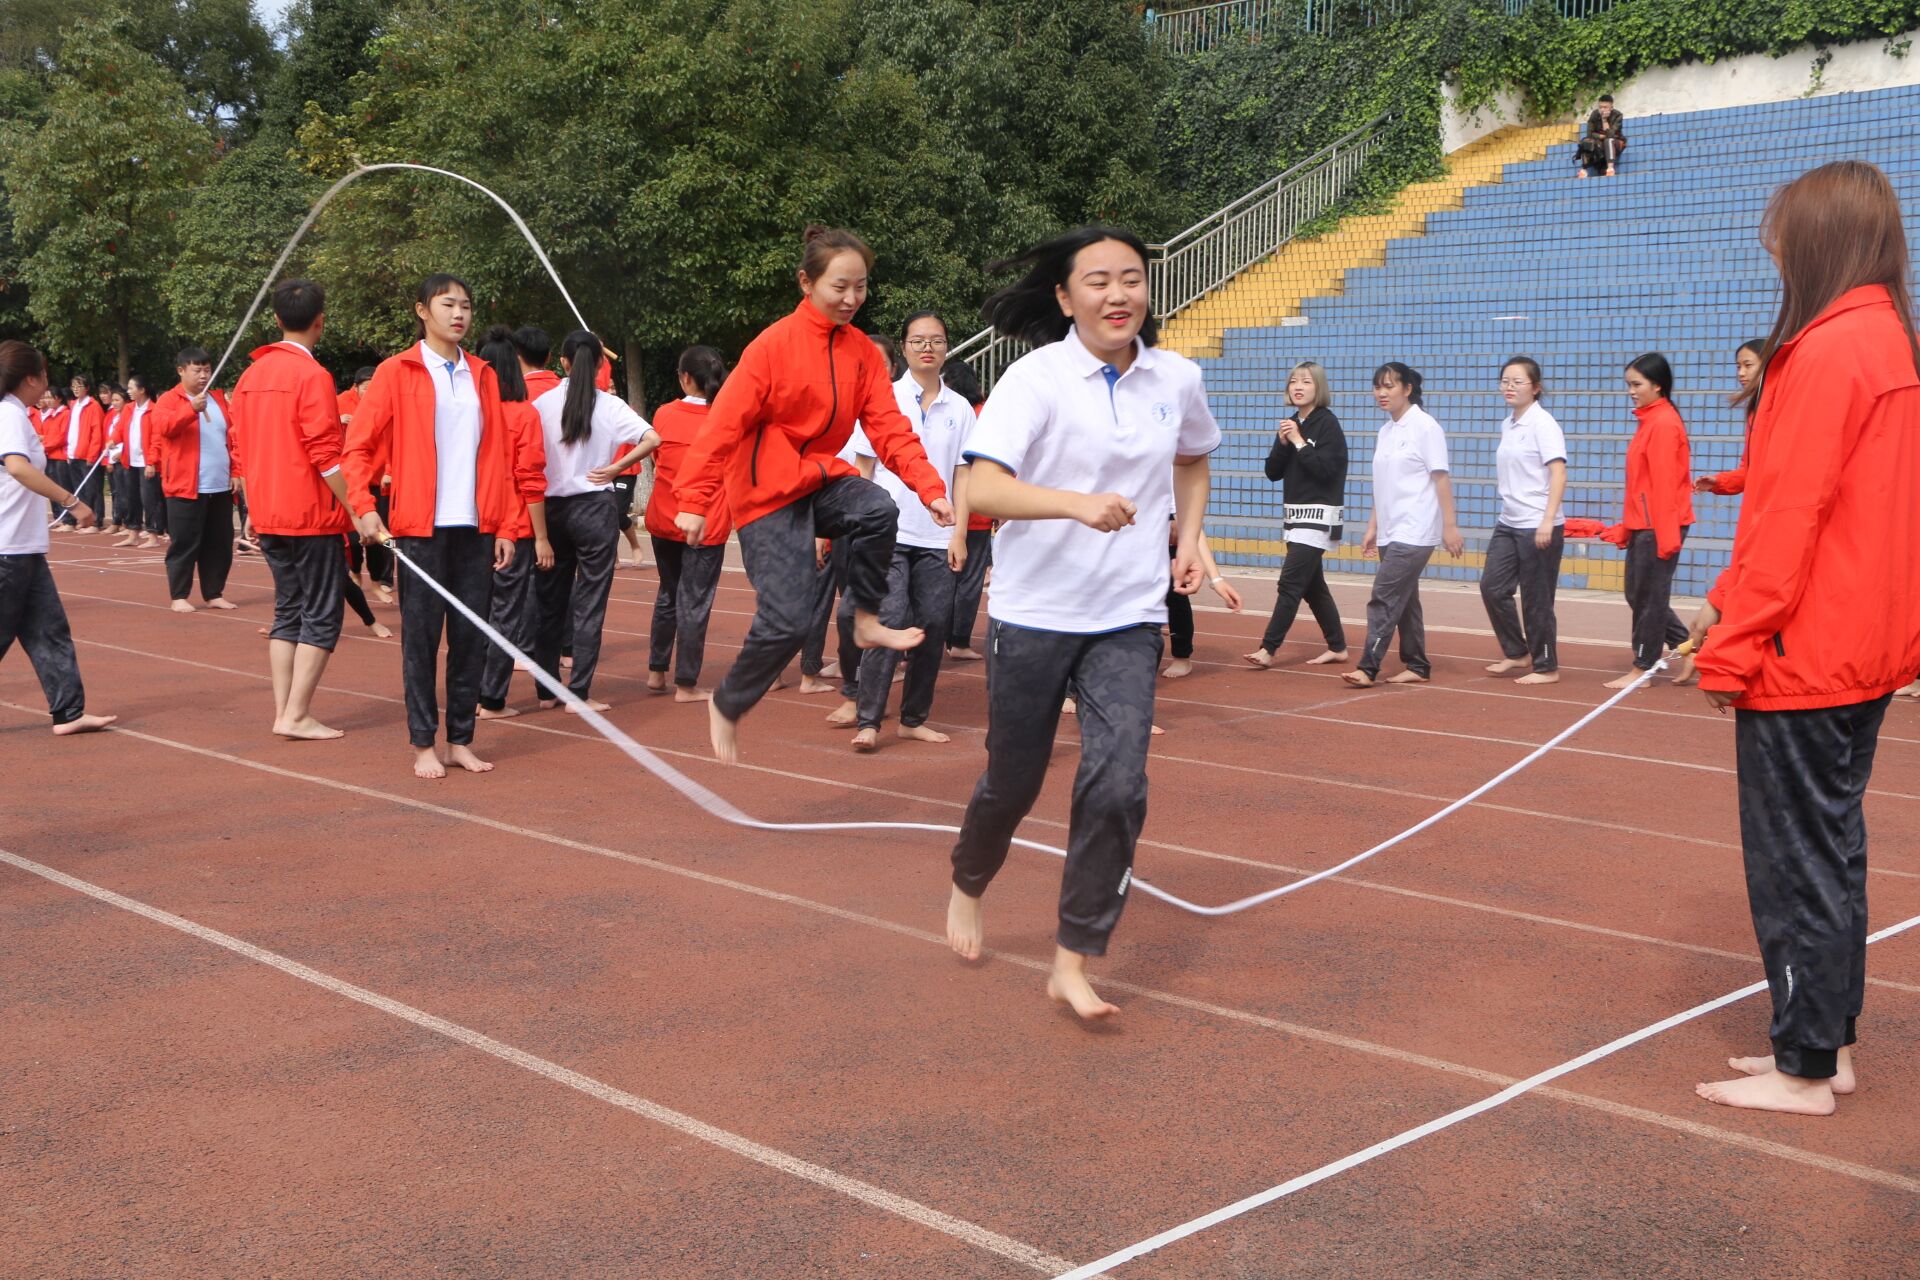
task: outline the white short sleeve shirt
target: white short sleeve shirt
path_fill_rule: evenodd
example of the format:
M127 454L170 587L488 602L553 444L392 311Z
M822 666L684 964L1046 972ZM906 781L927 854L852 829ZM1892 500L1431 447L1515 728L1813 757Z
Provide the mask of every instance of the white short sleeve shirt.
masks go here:
M1450 472L1446 440L1440 424L1419 405L1410 406L1398 421L1387 420L1379 429L1373 464L1373 483L1377 545L1397 544L1432 547L1441 544L1443 517L1432 474Z
M999 622L1036 629L1085 635L1165 622L1169 579L1165 515L1172 507L1175 457L1207 455L1220 445L1221 432L1209 408L1199 367L1183 356L1137 343L1135 361L1124 374L1099 360L1071 330L1065 339L1030 352L1002 374L963 449L963 457L997 462L1031 485L1088 493L1117 492L1137 506L1136 523L1114 533L1101 533L1073 520L1012 521L996 535L989 615Z
M1564 434L1556 419L1537 401L1516 419L1512 414L1502 421L1502 432L1495 459L1501 503L1500 525L1534 531L1546 514L1550 480L1549 464L1555 461L1566 463L1567 454ZM1555 523L1564 524L1564 513L1557 513Z
M540 417L546 452L547 497L564 497L612 489L612 483L594 484L588 478L589 471L604 466L643 441L653 430L648 422L624 401L607 391L597 391L587 436L571 445L562 442L562 419L570 379L563 379L556 387L534 400L534 408Z
M934 403L922 411L920 387L909 372L893 385L899 410L913 426L931 464L951 495L954 472L976 418L969 404L943 384ZM919 548L944 551L949 545L952 530L939 527L917 494L899 477L879 461L863 431L857 434L858 453L875 460L874 481L892 497L899 511L896 543Z
M128 423L126 432L127 446L124 461L132 469L143 469L147 465L144 450L144 418L151 405L151 401L144 403L130 402L128 406Z
M0 399L0 555L46 554L50 547L47 500L27 489L4 470L4 459L9 455L20 454L34 467L45 472L47 460L42 440L28 415L26 407L16 396L10 394Z
M419 354L433 380L435 399L436 500L434 522L436 527L477 527L477 460L482 428L482 407L474 379L463 352L450 362L438 355L422 341Z

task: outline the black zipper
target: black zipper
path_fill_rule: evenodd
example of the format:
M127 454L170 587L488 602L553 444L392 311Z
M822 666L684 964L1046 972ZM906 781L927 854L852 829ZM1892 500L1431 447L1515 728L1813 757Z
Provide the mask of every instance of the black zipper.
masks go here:
M831 430L838 413L838 392L834 340L841 327L836 326L829 331L828 344L829 376L832 393L831 409L825 427L812 438L817 439ZM750 457L750 484L758 487L757 468L758 454L764 434L765 427L763 423L756 428L754 445ZM826 474L822 465L823 481Z
M1782 633L1776 632L1773 638L1773 644L1777 656L1781 658L1785 658L1785 653Z

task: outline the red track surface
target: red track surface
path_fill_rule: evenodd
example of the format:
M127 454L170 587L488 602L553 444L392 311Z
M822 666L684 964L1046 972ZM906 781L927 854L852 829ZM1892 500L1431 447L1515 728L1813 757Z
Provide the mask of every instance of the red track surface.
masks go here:
M948 850L940 837L771 836L713 822L558 712L480 729L495 774L422 783L408 773L395 645L344 640L315 711L350 736L324 745L274 741L259 625L270 613L264 566L236 566L233 614L168 614L158 559L69 538L55 552L93 709L120 714L123 732L55 742L23 655L0 665L7 852L319 971L330 989L10 865L0 865L2 1272L30 1277L171 1274L1013 1277L1087 1261L1330 1161L1760 976L1739 871L1730 727L1689 691L1649 689L1479 806L1342 879L1224 921L1134 901L1095 982L1125 1008L1112 1026L1089 1031L1040 995L1060 866L1018 850L988 900L990 960L966 967L940 942ZM1920 1246L1920 933L1872 949L1860 1093L1824 1122L1727 1112L1691 1095L1732 1054L1764 1049L1765 1002L1749 1001L1662 1035L1499 1110L1118 1269L1154 1277L1913 1276ZM1475 596L1428 590L1439 684L1356 694L1322 669L1259 673L1237 667L1261 620L1203 612L1196 676L1164 687L1141 874L1189 898L1222 902L1339 861L1477 784L1598 702L1623 648L1568 642L1563 683L1530 693L1479 673L1493 652ZM744 725L745 769L727 773L704 761L704 712L641 691L651 574L621 572L599 686L618 722L759 817L955 822L983 760L981 667L948 667L934 721L956 740L856 757L821 720L831 701L778 693ZM1870 803L1875 927L1920 913L1920 706L1891 712ZM709 649L709 678L723 674L752 598L730 573ZM1064 739L1030 833L1059 842L1075 749ZM1565 638L1621 635L1619 605L1568 601ZM348 983L421 1014L351 998ZM1336 588L1357 617L1365 585Z

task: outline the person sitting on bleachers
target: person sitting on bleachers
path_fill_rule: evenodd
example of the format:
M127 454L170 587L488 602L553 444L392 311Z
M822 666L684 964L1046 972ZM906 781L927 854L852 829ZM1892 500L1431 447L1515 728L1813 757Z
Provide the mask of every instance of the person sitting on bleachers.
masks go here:
M1592 176L1615 176L1618 158L1627 145L1623 115L1615 108L1612 95L1603 95L1587 120L1585 136L1580 141L1575 155L1577 179Z

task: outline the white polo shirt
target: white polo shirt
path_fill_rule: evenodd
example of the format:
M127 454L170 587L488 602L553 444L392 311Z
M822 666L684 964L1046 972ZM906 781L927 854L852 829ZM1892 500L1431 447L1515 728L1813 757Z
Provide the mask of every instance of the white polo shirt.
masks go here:
M483 412L474 379L463 351L451 362L438 355L422 340L419 353L433 381L435 396L434 434L436 463L435 527L478 527L477 495L477 457L480 444Z
M1389 420L1379 428L1372 473L1377 544L1383 546L1394 543L1432 547L1441 544L1443 517L1432 473L1450 471L1446 441L1441 425L1420 406L1412 405L1398 421Z
M963 449L963 457L998 462L1028 484L1087 493L1117 492L1138 508L1134 525L1106 534L1069 519L1011 521L996 535L989 616L1010 625L1075 634L1091 634L1165 622L1169 582L1165 514L1172 510L1174 459L1212 453L1222 436L1208 405L1199 367L1181 355L1136 343L1136 358L1125 374L1100 361L1071 330L1065 339L1030 352L1003 372Z
M46 554L50 548L47 499L32 493L5 471L4 460L9 455L20 454L34 467L45 472L47 460L42 439L29 418L26 406L13 394L0 398L0 555Z
M588 472L608 464L654 433L649 423L620 398L606 391L596 391L588 435L571 445L562 442L562 418L570 379L564 379L554 388L534 400L534 408L540 417L546 452L547 497L564 497L612 489L612 483L596 484L589 481ZM616 442L620 447L609 451L607 441Z
M920 387L909 372L893 385L899 410L913 426L931 464L951 495L955 468L976 419L970 405L943 383L933 404L922 411ZM875 460L874 481L892 497L899 511L896 543L918 548L943 551L949 546L952 530L939 527L919 497L904 481L879 461L862 429L850 442L859 454Z
M1565 436L1556 419L1537 401L1516 419L1511 413L1502 421L1502 433L1495 460L1501 504L1500 525L1535 531L1546 514L1550 482L1549 463L1567 461ZM1555 525L1564 524L1564 512L1556 514Z

